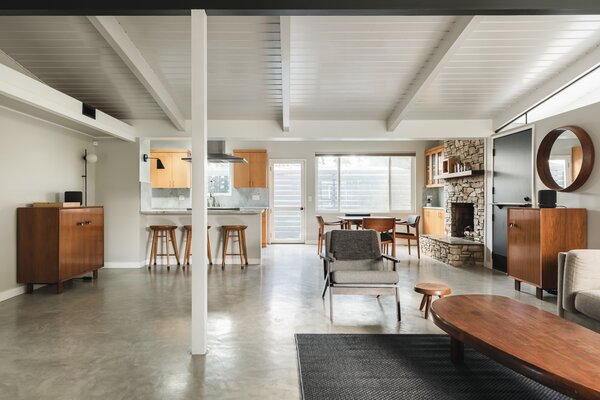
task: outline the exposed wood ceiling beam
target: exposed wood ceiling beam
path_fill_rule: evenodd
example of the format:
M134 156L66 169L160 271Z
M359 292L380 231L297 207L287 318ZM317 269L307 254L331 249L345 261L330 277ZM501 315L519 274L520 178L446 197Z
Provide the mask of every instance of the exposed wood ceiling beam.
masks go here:
M36 80L42 82L39 78L10 56L6 53L0 49L0 64L3 64Z
M404 118L412 103L417 100L435 79L439 74L447 62L461 45L478 22L478 17L468 16L457 17L447 34L443 38L433 53L424 64L415 79L403 95L396 107L392 112L387 119L387 129L391 132L395 130Z
M15 110L36 118L40 119L95 137L102 137L107 135L129 141L134 141L136 136L133 127L97 109L95 118L84 116L82 112L82 102L55 89L38 80L5 65L0 65L0 106Z
M334 0L256 0L249 4L247 0L172 0L168 2L161 0L105 0L101 2L73 2L73 0L55 0L50 4L36 0L3 0L0 6L0 14L11 15L190 15L191 9L205 9L208 15L386 15L540 15L561 14L565 15L588 14L600 14L600 2L592 0L448 0L392 1L388 0L348 0L344 1Z
M290 36L291 28L291 16L280 16L280 41L281 51L282 83L282 127L284 132L290 132L290 88L291 58L290 54L291 40Z
M87 18L121 58L147 90L170 120L177 129L181 131L185 130L185 118L171 95L165 86L115 17L111 16L91 16Z
M551 77L544 83L535 89L529 92L519 99L511 102L510 106L495 115L493 119L493 128L496 130L511 122L515 118L534 107L564 88L588 72L600 65L600 44L598 46L565 68L557 74Z

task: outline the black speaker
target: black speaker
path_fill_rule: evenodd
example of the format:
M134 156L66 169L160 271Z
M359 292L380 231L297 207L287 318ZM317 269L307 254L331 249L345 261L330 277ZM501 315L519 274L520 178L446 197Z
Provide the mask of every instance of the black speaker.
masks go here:
M539 208L556 208L557 194L558 193L554 190L539 190L538 193L538 202Z
M65 191L64 196L64 201L67 202L77 202L81 205L83 202L83 195L81 191Z

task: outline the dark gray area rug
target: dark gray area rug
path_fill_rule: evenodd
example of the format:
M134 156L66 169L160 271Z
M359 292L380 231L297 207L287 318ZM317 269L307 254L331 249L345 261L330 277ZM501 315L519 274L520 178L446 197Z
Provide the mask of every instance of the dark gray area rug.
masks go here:
M382 335L360 334L296 334L302 396L304 400L328 399L371 399L375 400L392 399L532 399L548 400L569 398L519 374L501 365L470 348L465 348L465 365L457 366L450 361L449 346L450 338L446 335Z

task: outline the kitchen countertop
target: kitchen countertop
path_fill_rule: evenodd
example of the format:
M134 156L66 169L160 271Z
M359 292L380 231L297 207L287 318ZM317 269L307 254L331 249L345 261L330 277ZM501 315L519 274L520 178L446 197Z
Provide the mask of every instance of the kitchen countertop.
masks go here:
M207 211L208 215L254 215L262 213L267 207L242 207L238 210L225 209L221 210L213 209ZM174 209L170 210L155 210L141 211L140 213L144 215L191 215L193 211L184 209Z

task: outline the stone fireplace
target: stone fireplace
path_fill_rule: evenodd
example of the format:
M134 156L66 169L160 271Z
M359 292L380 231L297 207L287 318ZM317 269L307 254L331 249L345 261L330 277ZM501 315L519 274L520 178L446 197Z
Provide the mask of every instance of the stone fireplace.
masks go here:
M450 235L453 237L463 237L466 230L473 231L474 221L474 207L473 203L462 203L452 202L450 205L450 212L451 216L450 221Z
M483 173L467 176L444 179L445 210L446 214L445 221L446 235L422 235L421 244L423 252L439 260L454 266L474 265L483 263L483 242L485 231L485 190L484 185L485 177ZM473 140L448 140L444 142L444 159L453 158L464 164L469 164L474 171L481 171L485 169L484 156L484 140L477 139ZM466 239L464 233L466 229L472 231L472 238Z

